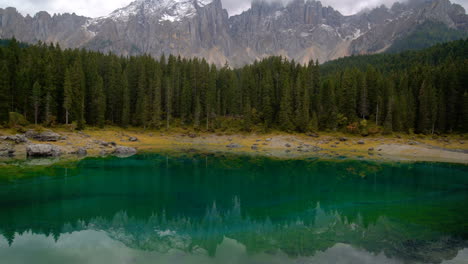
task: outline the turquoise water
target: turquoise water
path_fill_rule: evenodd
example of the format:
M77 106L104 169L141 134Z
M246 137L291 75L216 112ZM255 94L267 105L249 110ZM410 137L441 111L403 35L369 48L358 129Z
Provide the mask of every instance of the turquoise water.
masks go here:
M257 157L210 155L174 156L146 154L125 158L89 158L73 164L59 165L43 168L31 167L3 169L0 181L0 263L468 263L468 166L425 163L408 164L385 163L345 160L329 161L313 159L307 160L277 160Z

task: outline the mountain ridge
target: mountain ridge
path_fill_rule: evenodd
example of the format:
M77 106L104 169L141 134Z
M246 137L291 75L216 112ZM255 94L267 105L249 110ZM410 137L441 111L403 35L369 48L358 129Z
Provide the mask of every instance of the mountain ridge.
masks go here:
M107 16L96 18L88 18L72 14L50 15L46 12L39 12L33 17L23 16L14 8L0 9L0 38L10 38L14 36L19 40L27 43L44 42L56 42L66 48L85 48L105 52L112 52L124 56L146 54L156 57L165 54L180 55L184 57L204 57L207 61L220 65L227 63L233 66L240 66L270 56L280 55L301 63L306 63L311 60L326 61L356 54L370 54L383 52L389 49L396 40L412 33L418 25L430 20L444 24L448 28L468 33L468 17L463 7L448 0L412 0L405 3L396 3L389 8L382 6L347 17L331 7L322 5L321 1L307 0L294 0L285 5L258 0L252 2L251 8L238 15L229 17L220 0L137 0L124 7L116 10Z

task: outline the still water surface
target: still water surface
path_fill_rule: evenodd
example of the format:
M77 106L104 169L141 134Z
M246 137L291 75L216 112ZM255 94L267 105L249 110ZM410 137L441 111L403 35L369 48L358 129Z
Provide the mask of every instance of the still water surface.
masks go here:
M126 158L89 158L73 164L57 165L46 167L3 167L0 171L0 263L271 263L468 263L468 166L426 163L407 164L344 160L278 160L257 157L208 155L168 156L157 154L145 154Z

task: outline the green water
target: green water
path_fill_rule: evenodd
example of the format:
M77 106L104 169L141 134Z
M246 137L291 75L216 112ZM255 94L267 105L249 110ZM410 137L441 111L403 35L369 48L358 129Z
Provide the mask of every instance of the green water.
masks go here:
M75 164L57 165L49 167L5 167L0 170L0 254L0 263L468 263L468 167L459 165L420 163L414 164L380 163L345 160L336 161L314 160L277 160L256 157L199 155L177 157L154 154L146 154L125 158L89 158Z

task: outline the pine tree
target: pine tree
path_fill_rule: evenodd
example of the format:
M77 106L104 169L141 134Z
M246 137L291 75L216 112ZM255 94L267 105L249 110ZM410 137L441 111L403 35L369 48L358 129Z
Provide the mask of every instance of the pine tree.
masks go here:
M96 95L95 102L97 107L96 108L97 114L96 112L97 121L96 119L96 123L100 128L104 127L105 121L106 101L105 95L104 92L103 81L102 77L98 76L95 91L96 89Z
M161 83L162 77L162 73L160 67L157 67L154 78L152 84L153 97L152 112L152 126L158 128L161 126L161 108L162 104L161 102L162 90Z
M136 114L136 123L134 124L142 126L145 128L147 127L148 117L149 116L148 109L149 104L148 103L147 88L146 90L147 85L146 74L144 67L142 66L139 73L138 87L136 105L135 116Z
M10 89L9 72L6 61L2 65L1 69L0 78L0 122L3 123L8 122L9 114L9 110L10 106L9 102L10 96Z
M252 122L252 112L250 100L248 97L246 97L244 105L243 116L243 130L246 131L251 131L253 123Z
M67 69L65 74L64 83L64 100L63 106L65 110L65 124L69 124L70 119L70 115L73 105L73 90L71 76L71 70Z
M38 81L36 81L33 86L32 95L32 99L34 110L34 122L36 126L38 123L39 113L39 109L41 102L42 88Z
M81 59L78 57L74 64L72 68L71 75L71 81L73 93L73 99L72 97L73 107L73 113L74 117L77 122L77 129L84 129L85 125L85 120L84 116L85 112L85 78L82 66Z
M323 85L320 94L320 98L322 98L321 106L320 110L321 110L320 114L319 123L322 129L328 129L335 130L337 126L336 118L337 114L337 110L335 94L335 87L333 82L329 80L326 80Z
M291 89L288 75L285 71L284 69L283 69L280 77L282 85L282 91L280 107L279 115L278 119L280 127L285 131L291 131L295 128L292 122L292 108Z
M358 87L360 91L359 106L359 113L362 119L364 119L369 115L368 98L368 94L367 83L364 76L361 75L359 79Z
M262 81L262 93L263 91L262 100L263 98L262 106L262 110L265 129L268 129L273 123L274 118L274 114L272 105L273 89L273 82L271 74L272 73L268 70L267 69L263 80Z
M419 95L419 131L425 133L429 132L434 133L435 128L435 124L437 116L437 102L435 88L430 79L425 79L422 84Z
M127 79L128 74L125 70L122 75L122 104L121 125L124 127L128 127L130 123L130 95L128 81L128 77Z
M215 66L213 65L210 70L208 84L207 88L206 103L205 112L206 110L206 130L209 130L211 118L215 117L216 102L217 92L216 87L216 83L217 71Z

